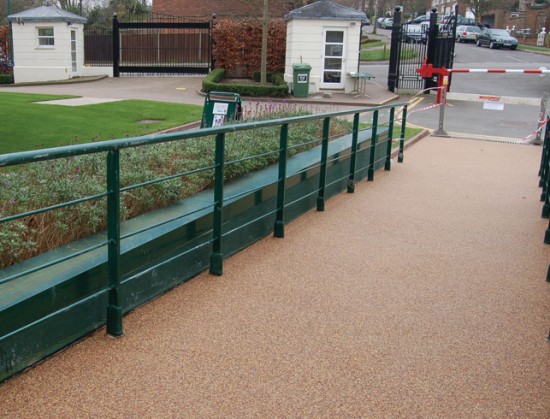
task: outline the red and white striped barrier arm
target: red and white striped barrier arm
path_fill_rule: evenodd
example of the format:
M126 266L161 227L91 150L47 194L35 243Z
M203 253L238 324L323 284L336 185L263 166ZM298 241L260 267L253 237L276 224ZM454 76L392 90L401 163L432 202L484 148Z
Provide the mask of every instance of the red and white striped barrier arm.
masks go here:
M448 73L497 73L501 74L506 73L514 73L519 74L517 73L528 74L550 74L550 70L544 68L540 69L448 69Z

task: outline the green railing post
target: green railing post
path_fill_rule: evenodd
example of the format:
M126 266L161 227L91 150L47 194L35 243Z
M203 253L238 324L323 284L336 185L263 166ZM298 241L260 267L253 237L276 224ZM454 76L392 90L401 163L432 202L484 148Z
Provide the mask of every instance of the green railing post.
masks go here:
M550 222L545 232L544 243L546 244L550 244Z
M541 200L545 202L544 203L541 214L542 218L549 218L550 212L550 193L548 193L548 188L550 184L550 170L547 169L544 174L546 176L544 180L542 196L541 194Z
M120 160L118 148L108 152L107 159L107 184L108 246L108 285L109 289L108 296L107 319L107 334L114 336L121 336L123 333L122 318L122 309L120 305L119 290L120 283L119 270L120 246Z
M371 136L370 155L370 159L368 171L368 181L374 181L374 173L375 157L377 138L378 119L379 111L375 110L373 116L373 124L371 130L372 134Z
M216 134L215 153L215 168L214 191L213 225L213 250L210 262L210 273L217 275L223 275L223 256L221 250L222 233L223 211L223 195L224 173L224 157L225 133Z
M543 186L544 173L545 174L548 167L548 149L550 145L550 128L547 120L545 131L541 156L541 161L539 171L539 175L541 178L539 181L539 187Z
M353 122L352 143L350 161L350 169L348 181L347 192L350 193L354 193L355 189L355 181L356 163L358 143L359 122L360 114L355 112Z
M278 177L277 206L276 219L274 227L274 237L284 238L284 211L285 199L286 179L288 136L288 124L283 124L280 129L280 139L279 160Z
M328 153L329 131L330 121L330 117L323 118L323 134L321 152L320 176L319 181L319 191L317 201L317 211L324 211L325 207L325 197L326 177L327 167Z
M395 115L395 109L393 106L390 111L390 114L388 130L389 130L388 137L386 158L384 170L388 171L392 170L391 169L391 154L393 138L394 119Z
M398 159L398 163L402 163L404 158L404 145L406 129L407 111L407 105L404 105L403 109L402 118L400 137L399 150Z

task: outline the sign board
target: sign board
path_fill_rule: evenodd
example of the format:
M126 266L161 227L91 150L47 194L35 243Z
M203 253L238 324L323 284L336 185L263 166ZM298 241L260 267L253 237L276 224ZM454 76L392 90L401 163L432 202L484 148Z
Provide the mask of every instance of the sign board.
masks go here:
M484 101L495 102L499 102L501 98L500 96L494 96L484 95L480 95L479 98L479 100Z
M484 102L483 107L484 110L497 110L501 111L504 110L504 103L492 102Z
M216 115L227 115L229 104L227 103L215 102L213 108L213 114Z
M297 82L300 83L308 83L308 75L307 73L303 73L301 74L297 74Z

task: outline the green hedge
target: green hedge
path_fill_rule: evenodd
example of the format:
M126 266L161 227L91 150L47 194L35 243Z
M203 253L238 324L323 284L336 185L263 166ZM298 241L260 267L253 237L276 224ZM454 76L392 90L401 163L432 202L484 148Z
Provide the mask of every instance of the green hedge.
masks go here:
M13 82L13 76L10 74L0 74L0 84L12 84Z
M220 91L233 93L237 93L243 96L247 96L256 97L260 96L275 97L284 97L288 96L288 86L286 82L285 83L281 74L273 74L271 78L274 84L266 85L231 84L220 83L225 76L225 69L215 69L204 78L202 84L202 90L206 93L213 91Z

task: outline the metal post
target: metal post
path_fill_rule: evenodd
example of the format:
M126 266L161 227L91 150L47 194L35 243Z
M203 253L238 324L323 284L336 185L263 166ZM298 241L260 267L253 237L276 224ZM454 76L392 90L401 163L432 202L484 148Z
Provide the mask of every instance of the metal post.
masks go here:
M323 119L323 134L321 152L320 176L319 179L319 191L317 199L317 211L324 211L325 207L325 196L326 178L327 168L328 152L329 130L330 118L328 117Z
M548 115L545 122L547 122L545 130L545 134L543 142L543 146L541 154L541 161L539 169L539 176L541 176L539 183L539 187L542 187L543 178L546 168L547 170L548 158L548 148L550 145L550 129L548 121Z
M387 171L391 171L391 153L393 138L394 121L395 109L393 106L390 111L388 130L387 149L385 165L384 169Z
M8 22L9 28L9 55L10 63L12 66L12 72L13 70L14 61L13 48L13 41L12 22L10 21ZM11 15L11 0L8 0L8 4L7 15Z
M449 135L444 129L444 114L446 103L446 96L447 84L443 82L440 87L441 91L441 98L439 118L439 125L438 130L433 133L432 136L449 137ZM439 77L444 77L446 76L439 75Z
M113 77L119 77L120 75L119 65L120 55L120 48L119 27L119 23L118 18L116 12L113 16L113 31L112 29L113 37Z
M400 7L396 7L394 13L392 30L391 39L390 55L388 75L388 91L394 92L398 85L398 66L399 42L401 38L401 11Z
M370 155L370 159L368 171L368 181L374 181L374 174L375 156L377 139L377 135L378 121L379 112L380 111L376 110L373 115L373 122L371 130L371 136Z
M347 192L350 193L354 193L355 187L355 179L356 163L358 143L359 120L360 114L355 112L353 122L352 143L350 159L350 169L348 181Z
M548 193L548 187L550 183L550 171L547 171L546 176L546 178L543 187L543 191L541 197L541 201L545 201L542 209L541 216L543 218L549 218L550 212L550 193Z
M223 255L221 251L222 232L223 212L223 192L224 170L224 153L225 133L221 133L216 135L215 154L215 168L214 191L213 225L213 250L210 262L210 273L217 275L223 275Z
M108 222L108 284L109 288L107 314L107 334L114 336L120 336L123 334L122 317L122 310L119 299L119 287L120 283L119 272L120 244L120 175L119 150L112 150L108 152L107 161L107 187L108 191L107 200Z
M430 25L428 35L428 46L427 51L426 64L434 64L436 51L436 47L438 34L438 25L437 21L438 17L437 8L432 8L430 15ZM435 83L431 77L425 79L424 85L424 89L435 87ZM426 90L426 94L430 91Z
M406 131L406 127L407 113L408 109L406 104L403 109L402 118L400 137L399 145L398 162L398 163L402 163L404 158L404 146Z
M276 219L274 229L274 237L284 238L284 213L286 181L287 161L288 135L288 124L282 124L280 131L280 138L279 161L278 179L277 206Z
M537 134L533 144L538 145L542 143L541 139L542 133L542 128L546 122L546 118L547 112L546 112L548 97L548 95L545 95L541 100L541 107L537 130Z

